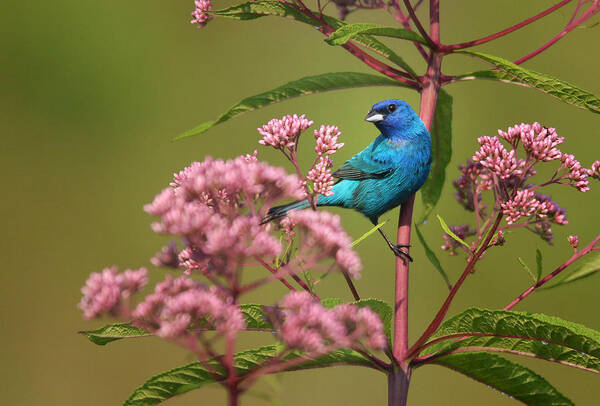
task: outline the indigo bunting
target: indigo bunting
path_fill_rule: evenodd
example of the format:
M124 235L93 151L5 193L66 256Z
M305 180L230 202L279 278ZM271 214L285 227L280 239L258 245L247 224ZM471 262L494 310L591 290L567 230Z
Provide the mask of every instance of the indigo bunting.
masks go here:
M346 162L332 174L338 180L332 189L332 196L318 195L317 206L335 206L354 209L366 216L374 225L378 224L379 217L386 212L402 204L423 185L429 174L432 161L432 151L430 134L419 117L406 102L399 100L385 100L372 106L365 120L373 123L381 133L369 146ZM310 208L307 199L271 208L268 213L265 222L283 217L289 210ZM377 229L395 255L413 261L405 249L407 245L397 245L392 243L381 229Z

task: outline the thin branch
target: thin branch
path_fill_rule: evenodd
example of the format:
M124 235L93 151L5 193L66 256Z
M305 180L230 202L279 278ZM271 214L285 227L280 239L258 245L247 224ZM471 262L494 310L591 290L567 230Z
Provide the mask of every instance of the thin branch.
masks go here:
M276 278L282 282L290 291L296 291L296 287L295 289L283 276L279 276L277 270L272 267L269 265L261 258L257 256L253 257L270 272L274 275L276 275Z
M347 271L343 269L342 272L348 286L355 300L356 301L357 301L361 300L356 288L353 283Z
M518 65L523 63L529 60L538 55L553 45L578 26L592 17L600 11L600 2L597 0L595 0L593 4L578 18L573 21L569 22L562 31L557 34L556 36L534 51L514 61L514 63Z
M408 12L416 27L419 32L430 46L435 50L437 50L439 46L439 42L435 43L424 28L417 16L409 0L403 0Z
M441 49L444 51L451 51L463 49L478 45L480 45L504 36L530 24L561 8L571 2L573 0L564 0L534 16L527 19L521 22L496 33L479 39L462 43L442 46Z
M408 351L408 357L414 355L416 350L434 333L442 322L456 294L469 274L470 274L476 263L487 248L495 232L499 225L502 218L502 214L498 214L494 223L484 242L481 246L471 258L468 263L465 269L456 283L453 287L440 309L432 321L422 335Z
M582 257L590 252L595 249L595 245L600 241L600 234L595 237L593 241L584 248L577 252L573 254L570 258L557 268L551 273L529 288L503 308L507 311L516 305L526 297L534 291L545 284L556 276L573 263Z
M398 0L393 0L389 3L392 7L391 9L386 3L386 9L397 21L401 23L404 28L408 30L413 31L410 24L410 20L402 11L398 3ZM428 54L420 43L412 41L412 42L418 51L426 61L430 58ZM417 5L421 3L420 0Z

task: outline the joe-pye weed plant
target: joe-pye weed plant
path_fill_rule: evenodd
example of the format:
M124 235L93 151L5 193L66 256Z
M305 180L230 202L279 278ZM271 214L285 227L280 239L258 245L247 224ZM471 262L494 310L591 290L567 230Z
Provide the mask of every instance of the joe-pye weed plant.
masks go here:
M335 72L305 77L245 99L214 120L200 124L177 138L196 136L237 115L298 96L359 86L397 86L420 93L420 118L432 134L434 159L429 180L420 191L424 209L419 218L413 219L414 194L400 209L396 242L409 246L412 227L431 262L449 286L446 298L431 298L443 302L415 343L408 340L409 262L397 257L393 305L375 298L362 298L356 281L364 271L355 246L375 231L378 225L354 242L346 233L339 217L316 207L320 195L331 194L335 153L343 146L341 129L329 123L315 125L304 113L273 119L258 129L260 148L276 148L290 161L290 173L259 160L259 151L228 160L208 158L185 167L145 210L156 218L152 230L177 238L150 260L154 266L177 269L175 276L168 274L146 297L135 300L148 281L147 268L120 272L115 266L89 276L79 305L87 319L108 315L119 321L83 334L100 346L123 338L153 335L189 350L198 360L155 376L134 391L124 405L152 405L211 383L227 390L229 405L237 405L256 381L267 374L345 364L370 368L388 380L388 405L406 405L413 372L423 365L436 365L452 369L530 405L567 405L574 404L537 373L500 355L504 353L536 358L600 374L600 332L557 317L512 310L534 292L582 279L600 270L600 234L590 241L580 241L574 230L568 240L574 253L548 272L538 249L536 267L519 260L532 279L531 285L502 309L470 308L447 317L453 299L473 272L485 273L485 255L488 250L501 250L515 232L528 232L552 245L552 226L568 224L566 211L544 191L548 186L562 185L573 193L585 193L600 176L600 161L582 163L561 146L570 128L555 129L545 123L508 124L495 135L477 138L478 148L459 168L459 177L452 182L459 205L472 214L472 224L450 225L437 215L443 234L443 249L452 255L463 254L467 262L457 280L450 280L433 250L425 241L418 226L431 216L442 192L451 151L452 98L442 87L467 81L488 80L529 87L596 114L600 113L600 99L577 86L521 66L600 12L600 0L564 0L500 32L459 44L442 44L440 37L440 1L364 1L342 0L309 4L299 0L252 1L215 11L210 0L198 0L191 21L202 28L218 17L247 20L268 16L285 17L320 31L329 45L340 46L378 73ZM545 44L514 61L472 50L538 21L560 9L569 10L571 17ZM443 58L452 54L479 59L489 69L452 76L442 73ZM424 72L417 72L380 39L411 41L428 66ZM358 9L385 9L393 19L392 26L344 23L346 16ZM319 296L319 288L329 273L342 272L353 301ZM276 303L248 303L244 297L268 284L280 284L289 292ZM270 208L293 199L308 199L311 209L291 211L283 220L264 222ZM242 331L262 331L279 343L240 351L237 338ZM304 171L298 161L298 142L307 142L314 135L314 160ZM418 19L416 9L428 7L429 22ZM340 19L326 14L336 6ZM582 195L582 205L595 206Z

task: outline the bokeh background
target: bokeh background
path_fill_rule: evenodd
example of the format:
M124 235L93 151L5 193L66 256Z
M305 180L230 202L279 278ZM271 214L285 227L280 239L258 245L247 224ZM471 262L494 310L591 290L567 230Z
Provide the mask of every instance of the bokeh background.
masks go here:
M346 145L335 159L338 165L369 143L378 133L363 117L373 103L391 97L405 99L418 109L417 95L409 90L389 88L353 89L294 99L232 120L199 137L172 143L170 138L217 115L242 98L301 77L331 71L369 71L341 48L328 47L319 32L299 23L273 17L246 22L214 20L202 31L189 24L192 0L10 2L5 4L0 39L3 58L0 65L2 138L0 145L1 213L0 334L2 404L19 405L117 405L150 376L191 361L186 352L153 338L118 342L102 348L89 343L76 331L101 326L103 321L83 321L77 306L80 288L89 273L117 263L124 268L146 265L165 239L150 232L150 217L141 210L169 181L173 172L204 156L233 157L258 148L256 126L287 113L305 113L316 122L340 125ZM566 141L563 147L587 165L599 157L599 117L529 89L481 81L454 84L446 88L454 97L453 156L447 176L456 177L456 166L474 153L477 137L515 123L537 121L557 128ZM517 255L534 265L536 246L543 251L545 272L562 262L571 253L565 237L573 232L585 243L599 231L598 205L600 185L584 195L566 188L553 190L554 197L568 209L570 225L557 228L554 248L530 234L513 233L504 249L491 250L455 300L451 314L471 305L499 309L528 286L529 276L518 266ZM261 392L243 399L245 405L345 405L386 404L385 377L369 370L341 368L284 374L260 383ZM458 2L442 2L442 38L446 43L464 41L496 31L550 6L551 0L487 2L465 0ZM550 73L600 95L598 39L600 28L576 29L549 51L526 63L529 68ZM437 367L423 367L414 373L410 394L411 405L509 405L517 402L454 372ZM533 295L516 309L557 315L600 330L598 306L599 277ZM413 339L427 324L445 296L445 287L417 244L413 252L416 261L411 270L410 327ZM362 296L392 300L393 258L377 236L367 239L359 248L365 267L358 286ZM570 16L570 7L505 39L484 46L480 49L512 60L534 49L560 30ZM579 405L596 405L600 396L598 376L538 361L524 360ZM446 255L439 250L441 229L432 221L422 229L453 279L457 278L465 259ZM172 400L171 405L222 404L224 396L220 389L207 387ZM455 225L470 219L452 198L453 188L446 186L436 212ZM467 72L484 66L464 56L446 58L445 73ZM368 229L369 223L358 214L338 210L350 234L356 237ZM350 298L340 278L330 277L321 288L323 295ZM390 42L419 71L424 63L408 42ZM358 12L349 20L396 24L384 12ZM278 285L261 294L262 300L273 302L285 292ZM262 149L259 156L276 164L285 164L276 153ZM381 218L393 220L385 227L392 233L396 210ZM261 343L262 337L245 337L245 345ZM163 270L151 269L153 280L161 279ZM231 4L216 1L217 8Z

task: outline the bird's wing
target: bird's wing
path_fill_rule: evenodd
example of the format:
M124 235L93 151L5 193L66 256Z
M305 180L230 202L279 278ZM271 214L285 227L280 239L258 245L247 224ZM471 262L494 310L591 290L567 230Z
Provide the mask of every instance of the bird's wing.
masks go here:
M333 177L340 179L355 180L378 179L384 178L388 176L392 173L392 169L387 168L383 168L379 165L365 161L359 154L345 163L337 170L333 173Z

